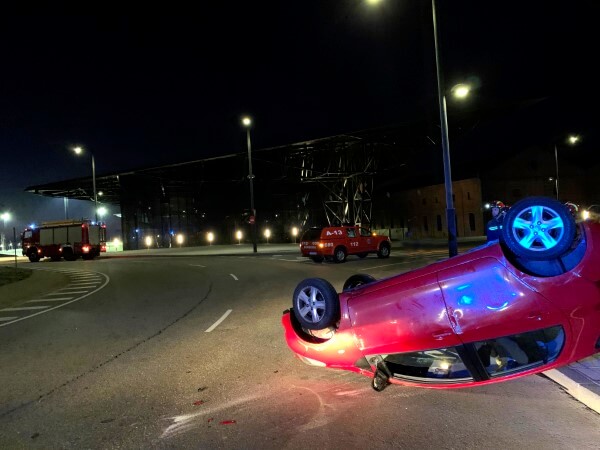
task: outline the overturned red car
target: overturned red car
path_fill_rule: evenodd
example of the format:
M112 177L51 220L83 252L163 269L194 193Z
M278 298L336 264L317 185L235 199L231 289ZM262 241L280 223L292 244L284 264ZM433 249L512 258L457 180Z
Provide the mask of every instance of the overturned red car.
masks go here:
M589 221L577 223L566 207L556 200L544 197L531 197L517 202L506 215L500 239L457 256L410 272L379 280L363 274L349 277L339 295L328 281L318 278L304 279L294 291L292 308L284 312L282 321L288 346L303 361L311 365L355 371L371 378L373 388L379 391L391 383L434 388L466 387L503 381L544 371L571 363L600 351L600 223Z

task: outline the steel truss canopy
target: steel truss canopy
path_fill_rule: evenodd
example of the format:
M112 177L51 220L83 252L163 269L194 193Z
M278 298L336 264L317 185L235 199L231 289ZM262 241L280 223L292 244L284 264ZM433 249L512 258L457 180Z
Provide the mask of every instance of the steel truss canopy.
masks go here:
M341 223L370 224L374 198L404 189L442 183L443 169L438 125L433 121L422 120L388 127L383 127L252 151L258 211L286 210L299 226ZM191 199L192 210L212 208L225 216L247 208L248 163L246 151L238 153L155 167L105 174L96 174L97 191L103 194L97 198L102 203L123 205L124 201L144 203L139 197L156 197L156 205L167 205L174 197ZM514 146L508 147L501 135L483 127L483 121L522 114L531 104L504 107L454 116L454 122L450 124L453 135L452 159L454 179L474 176L479 169L496 160L501 151L503 158L509 157L507 148L518 151ZM29 187L25 191L45 196L93 200L92 178L78 178ZM488 136L485 149L479 147L482 135ZM497 139L489 141L489 135L495 135Z

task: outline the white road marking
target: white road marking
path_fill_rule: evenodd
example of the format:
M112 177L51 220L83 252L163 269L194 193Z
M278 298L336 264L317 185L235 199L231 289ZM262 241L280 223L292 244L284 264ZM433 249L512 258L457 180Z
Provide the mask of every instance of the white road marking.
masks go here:
M89 291L75 291L71 290L74 288L66 288L67 291L66 292L62 292L65 290L57 291L57 293L49 294L46 295L56 295L75 294L86 293Z
M0 327L2 327L10 325L20 321L29 319L65 306L77 301L81 300L97 292L106 286L110 281L110 277L102 272L96 272L101 276L105 277L104 283L90 291L84 291L85 294L54 306L38 307L31 307L29 308L43 309L25 316L5 318L0 319L0 322L6 322L0 324ZM59 270L45 269L33 269L36 270L42 270L57 271ZM68 295L72 292L64 292L63 295Z
M216 321L213 325L206 330L204 331L208 333L214 330L219 324L225 320L232 311L231 309L229 310L227 310L221 318Z
M0 317L0 322L5 321L9 321L19 318L15 316L13 317Z
M233 279L237 281L238 279L234 274L230 274L230 275Z
M72 286L74 288L78 288L93 287L100 283L70 283L69 287L70 286Z
M70 300L74 297L60 297L59 298L55 298L35 299L24 302L27 303L45 302L49 302L62 301Z
M205 268L207 266L196 264L189 264L190 266L199 267Z
M48 306L30 306L28 307L18 307L6 308L0 309L0 312L5 311L19 311L34 310L38 310L48 308Z

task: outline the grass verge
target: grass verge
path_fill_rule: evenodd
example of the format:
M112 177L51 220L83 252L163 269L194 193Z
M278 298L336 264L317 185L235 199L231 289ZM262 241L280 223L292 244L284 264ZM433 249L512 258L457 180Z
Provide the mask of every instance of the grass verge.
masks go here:
M32 269L23 269L11 267L0 267L0 286L1 286L25 279L32 275Z

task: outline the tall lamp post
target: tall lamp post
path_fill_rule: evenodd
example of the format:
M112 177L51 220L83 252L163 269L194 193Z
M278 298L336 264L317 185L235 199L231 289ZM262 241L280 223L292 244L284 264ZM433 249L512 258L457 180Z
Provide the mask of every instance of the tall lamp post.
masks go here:
M558 146L556 143L554 146L555 162L555 166L556 174L555 181L556 199L559 200L559 176L558 153ZM567 143L572 146L576 145L580 141L580 137L576 135L570 135L567 139Z
M246 116L242 118L242 125L246 128L247 138L248 161L249 171L248 177L249 181L250 189L251 214L250 223L251 227L253 247L253 252L256 253L257 251L257 239L256 216L254 204L254 200L253 181L254 177L252 169L251 142L250 132L250 128L252 124L251 118Z
M442 145L443 154L444 174L447 212L448 235L449 257L457 256L456 216L453 198L448 131L446 100L441 65L441 60L440 56L436 9L435 0L432 0L432 15L434 36L437 82ZM366 0L369 5L377 5L382 0ZM460 92L464 92L462 89L457 95L462 95Z
M456 216L454 207L452 183L448 132L446 99L443 84L443 77L441 67L441 60L439 52L438 33L435 0L432 0L432 16L434 33L435 51L437 77L441 132L443 153L444 173L447 213L449 257L457 256Z
M98 221L98 212L97 197L96 184L95 165L95 161L93 153L89 153L91 154L92 174L93 191L94 201L94 208L95 218L96 224ZM83 148L79 146L72 150L78 155L83 154Z

